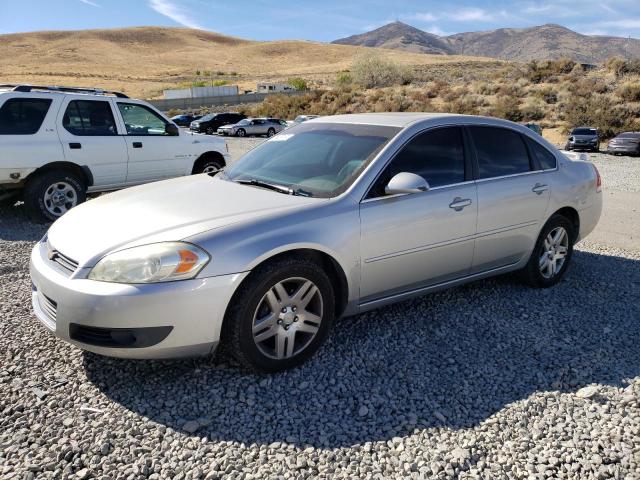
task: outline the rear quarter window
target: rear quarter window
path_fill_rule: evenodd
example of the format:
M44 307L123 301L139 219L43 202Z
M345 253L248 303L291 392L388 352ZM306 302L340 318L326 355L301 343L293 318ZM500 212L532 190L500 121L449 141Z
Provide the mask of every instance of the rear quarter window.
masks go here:
M51 104L51 99L31 98L10 98L0 108L0 135L31 135L38 132L42 124Z
M542 170L552 169L556 169L557 161L555 155L550 152L550 151L538 143L530 139L527 139L532 154L536 159L539 165Z

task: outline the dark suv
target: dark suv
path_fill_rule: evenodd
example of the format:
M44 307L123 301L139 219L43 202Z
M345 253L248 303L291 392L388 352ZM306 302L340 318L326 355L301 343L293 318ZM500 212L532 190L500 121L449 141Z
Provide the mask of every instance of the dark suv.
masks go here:
M579 127L573 129L565 146L565 150L588 150L598 152L600 147L600 143L598 131L596 128L588 127Z
M189 127L192 122L201 118L201 115L185 114L181 114L183 115L178 115L171 117L171 121L177 125L181 127Z
M217 132L218 128L225 125L234 124L245 118L245 115L238 113L229 112L227 113L212 113L204 116L198 120L191 123L190 127L191 131L201 133L214 134Z

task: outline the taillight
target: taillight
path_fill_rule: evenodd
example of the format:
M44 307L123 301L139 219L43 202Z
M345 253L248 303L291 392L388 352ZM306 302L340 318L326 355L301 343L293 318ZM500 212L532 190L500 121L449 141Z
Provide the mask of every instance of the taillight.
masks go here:
M602 190L602 181L601 176L596 166L592 164L596 174L596 190L597 192L601 192Z

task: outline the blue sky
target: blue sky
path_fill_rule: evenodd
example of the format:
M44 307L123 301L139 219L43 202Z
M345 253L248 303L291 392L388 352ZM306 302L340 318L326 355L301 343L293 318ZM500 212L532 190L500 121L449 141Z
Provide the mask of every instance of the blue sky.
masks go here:
M487 0L483 1L453 0L448 1L408 0L204 0L0 0L0 34L25 31L121 27L147 25L182 26L204 29L251 39L303 39L327 41L372 29L394 20L400 20L436 34L446 34L506 27L524 27L548 23L560 23L580 33L640 37L640 0Z

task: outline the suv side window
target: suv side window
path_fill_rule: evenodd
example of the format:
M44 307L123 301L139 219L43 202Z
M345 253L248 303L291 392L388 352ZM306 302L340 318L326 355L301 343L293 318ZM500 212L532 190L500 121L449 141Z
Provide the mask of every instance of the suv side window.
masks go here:
M72 134L78 136L106 136L117 135L117 131L112 111L109 102L104 101L82 100L72 100L69 103L63 117L63 127Z
M555 169L557 165L557 161L555 156L547 149L534 140L527 139L530 149L533 154L537 160L539 165L542 170Z
M469 130L476 148L479 170L479 178L490 178L527 172L531 170L530 159L524 141L519 133L505 128L478 126L469 126Z
M40 128L49 109L52 99L28 98L10 98L0 108L0 135L31 135L37 133Z
M124 121L126 129L128 135L145 136L162 136L166 135L166 121L155 112L143 105L118 102L118 107Z
M465 164L464 145L461 128L455 127L444 127L422 133L415 137L398 153L387 167L370 192L367 198L374 198L386 195L383 190L394 175L403 172L414 173L424 178L431 188L465 182Z

